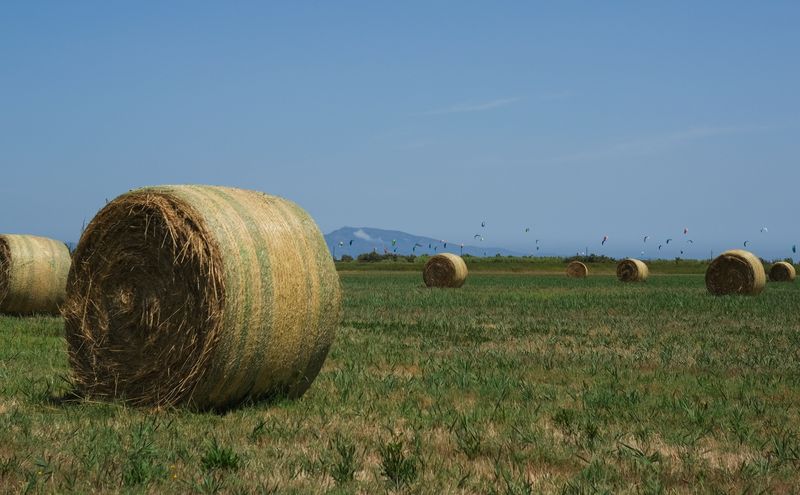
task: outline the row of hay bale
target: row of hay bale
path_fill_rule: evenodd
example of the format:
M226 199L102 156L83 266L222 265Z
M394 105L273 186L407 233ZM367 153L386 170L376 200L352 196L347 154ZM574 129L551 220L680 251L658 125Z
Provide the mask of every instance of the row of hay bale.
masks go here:
M616 268L616 274L619 280L625 282L635 282L646 281L649 276L649 270L646 264L640 260L628 258L619 262ZM566 274L569 278L586 278L589 273L589 269L584 263L577 261L572 261L567 265Z
M761 292L766 284L767 276L762 263L757 257L748 251L740 250L731 250L723 253L713 260L707 269L705 277L706 285L710 293L717 295L740 294L755 295ZM623 282L633 282L646 281L649 275L649 270L646 264L640 260L634 259L625 259L618 263L616 273L619 280ZM776 282L793 282L796 277L796 271L793 265L787 262L776 262L769 270L769 280ZM585 278L588 274L588 268L584 263L573 261L567 265L566 275L570 278Z
M767 277L761 261L751 253L743 250L732 250L723 253L712 261L706 272L705 280L709 292L715 295L740 294L754 295L760 293L765 286ZM462 286L466 280L467 268L462 258L453 254L440 254L433 257L426 263L423 273L423 280L428 287L454 288ZM617 278L623 282L643 282L649 278L649 268L642 260L628 258L617 263L616 272ZM796 271L792 264L785 262L777 262L770 268L769 279L776 282L790 282L796 279ZM566 275L571 278L586 278L590 271L583 262L571 261L566 268Z

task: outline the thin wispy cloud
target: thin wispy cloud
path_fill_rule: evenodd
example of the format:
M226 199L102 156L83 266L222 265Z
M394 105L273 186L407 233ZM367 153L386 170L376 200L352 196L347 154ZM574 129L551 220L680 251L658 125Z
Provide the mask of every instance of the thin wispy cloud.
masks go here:
M466 103L456 104L449 107L434 110L421 113L420 115L440 115L461 113L478 112L486 111L508 106L514 103L521 101L521 98L516 97L514 98L508 98L498 99L490 101L477 103Z
M360 239L367 241L372 241L372 237L368 234L362 229L359 229L353 233L354 236Z
M644 155L658 152L684 144L709 138L758 132L768 130L767 126L699 126L683 130L663 133L616 143L604 148L560 156L552 160L556 162L569 162L609 158L631 155Z

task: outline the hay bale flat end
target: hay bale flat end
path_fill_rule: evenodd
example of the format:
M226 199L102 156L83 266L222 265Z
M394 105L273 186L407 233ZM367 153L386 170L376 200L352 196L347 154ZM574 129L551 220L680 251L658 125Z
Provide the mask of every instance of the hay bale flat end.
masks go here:
M748 251L740 250L730 250L723 253L713 260L706 271L705 280L708 291L714 295L730 295L734 294L751 295L757 295L764 289L766 282L766 274L762 263L757 257Z
M572 278L586 278L589 272L588 268L584 263L577 261L572 261L567 265L566 272L567 277Z
M461 287L465 282L468 272L466 264L461 257L454 254L446 253L433 256L429 259L424 268L423 275L423 279L427 287L456 288Z
M616 273L619 280L623 282L642 282L647 280L649 276L649 270L647 265L643 262L641 260L629 258L619 262L616 269Z
M793 264L783 261L775 263L770 269L769 274L770 281L777 282L793 282L796 277L796 270Z

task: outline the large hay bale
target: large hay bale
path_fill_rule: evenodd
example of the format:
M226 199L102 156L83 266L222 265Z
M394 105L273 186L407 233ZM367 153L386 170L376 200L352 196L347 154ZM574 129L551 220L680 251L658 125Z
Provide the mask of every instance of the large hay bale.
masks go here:
M323 364L340 318L340 283L323 237L311 217L297 205L284 199L252 191L224 187L179 185L144 188L122 195L105 206L90 223L79 242L69 276L64 314L69 356L77 391L87 397L114 398L141 405L185 405L200 409L223 409L246 400L275 396L299 397L310 385Z
M5 234L0 236L0 313L13 314L58 314L60 305L64 302L67 277L70 267L70 252L63 242L38 236Z
M782 261L774 264L771 268L769 274L769 279L774 282L791 282L795 280L796 276L796 271L794 266L790 263Z
M616 269L616 273L619 280L623 282L641 282L646 281L649 275L649 267L643 262L641 260L629 258L619 262Z
M577 261L571 261L567 266L566 271L566 275L570 278L583 278L587 277L589 272L588 268L584 263Z
M705 277L706 285L709 292L714 295L724 295L735 294L756 295L762 291L766 283L766 275L763 265L759 259L750 252L742 250L730 250L723 253L713 260L707 269Z
M460 256L448 253L444 253L433 256L429 259L424 268L423 277L426 286L431 287L436 287L457 288L462 286L466 279L468 272L466 264Z

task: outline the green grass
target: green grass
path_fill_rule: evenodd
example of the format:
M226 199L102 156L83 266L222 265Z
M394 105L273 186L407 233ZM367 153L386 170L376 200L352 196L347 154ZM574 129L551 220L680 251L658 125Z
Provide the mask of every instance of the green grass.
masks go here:
M345 320L320 376L301 400L249 405L221 415L174 410L148 411L113 404L60 402L54 399L69 391L68 370L60 320L53 318L0 318L0 492L74 493L385 493L525 493L792 492L800 483L800 288L797 284L770 284L761 296L714 298L706 294L701 275L654 275L647 284L623 285L608 275L573 281L556 275L473 273L462 290L423 289L419 273L343 272Z

